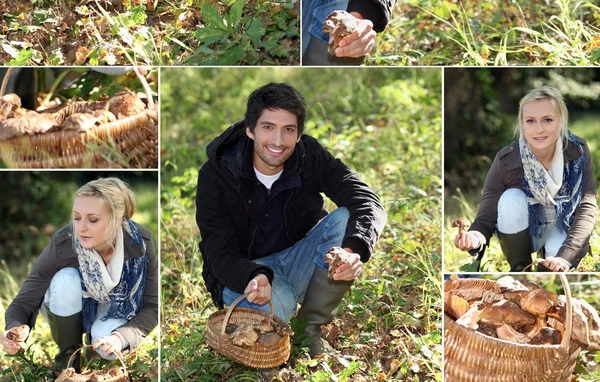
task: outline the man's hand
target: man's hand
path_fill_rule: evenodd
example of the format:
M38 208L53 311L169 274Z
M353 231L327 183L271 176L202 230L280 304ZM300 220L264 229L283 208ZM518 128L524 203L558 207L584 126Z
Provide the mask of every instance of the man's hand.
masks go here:
M333 276L335 280L345 280L347 281L356 279L361 274L362 270L363 264L360 259L360 255L355 253L349 248L343 248L349 255L349 260L338 267L337 271Z
M104 353L104 354L108 356L117 351L120 352L123 347L123 343L120 337L116 334L112 334L112 335L99 338L92 346L93 350L97 351L98 346Z
M461 250L466 251L479 247L480 243L479 242L479 238L474 234L466 231L461 234L456 236L454 242L456 247Z
M335 55L339 57L353 57L358 58L367 55L372 50L376 40L376 33L373 29L373 23L369 20L364 20L360 14L356 12L350 12L351 15L358 19L358 23L356 29L349 35L340 40L339 46L335 51ZM330 44L334 37L330 37Z
M6 353L12 355L16 354L20 348L18 344L16 342L9 340L6 336L6 335L8 331L6 331L1 334L0 335L0 342L2 345Z
M271 286L267 277L263 274L259 274L250 281L244 292L245 293L251 292L247 299L250 302L260 305L264 305L270 300L271 296Z

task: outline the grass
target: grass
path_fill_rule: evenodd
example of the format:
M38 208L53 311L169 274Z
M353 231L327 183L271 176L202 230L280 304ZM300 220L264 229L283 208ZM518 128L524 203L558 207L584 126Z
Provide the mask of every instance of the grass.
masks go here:
M35 328L27 341L28 349L13 356L4 353L0 348L0 380L25 382L34 381L51 381L55 379L57 374L53 371L53 359L58 352L58 348L51 338L49 326L42 317L38 316ZM143 342L141 346L133 351L124 353L125 363L132 376L133 380L141 380L158 381L158 329L154 329ZM9 305L18 292L32 266L35 259L24 256L22 261L7 263L4 259L0 260L0 328L5 329L4 314ZM154 239L157 239L157 225L158 217L157 202L157 190L146 185L140 185L133 188L138 204L138 210L133 218L137 222L147 227L151 230ZM111 367L114 363L96 359L89 364L90 368L98 369Z
M495 66L528 65L559 66L571 65L584 66L597 65L600 58L600 30L597 26L599 15L599 7L591 2L578 0L561 0L550 2L530 2L522 0L497 0L452 2L443 0L400 0L396 4L387 32L381 35L378 52L371 57L369 63L376 65L442 65Z
M189 71L182 68L162 71L161 88L165 100L179 93L178 101L165 104L161 126L170 143L164 147L161 198L162 267L162 379L166 381L243 381L306 381L441 380L441 306L440 273L441 255L440 240L441 150L440 82L439 71L390 71L374 69L313 70L307 69L245 70L241 79L236 71L222 70ZM381 197L389 216L388 223L363 274L345 297L334 321L324 329L324 336L337 351L337 355L310 359L307 346L299 335L302 331L300 323L291 321L295 332L289 361L277 368L262 371L244 367L212 351L205 343L207 318L216 310L201 278L202 258L198 247L199 233L194 220L194 199L198 166L205 161L204 147L242 112L241 107L251 90L270 81L285 81L298 88L307 99L309 110L305 132L316 137L334 155L360 173L362 179ZM187 97L190 84L202 84L203 94L192 100Z
M172 1L160 0L77 1L65 0L43 0L7 2L0 0L0 62L18 66L33 65L71 66L90 65L210 65L282 65L299 64L299 3L286 0L280 2L235 0L197 2L185 0Z

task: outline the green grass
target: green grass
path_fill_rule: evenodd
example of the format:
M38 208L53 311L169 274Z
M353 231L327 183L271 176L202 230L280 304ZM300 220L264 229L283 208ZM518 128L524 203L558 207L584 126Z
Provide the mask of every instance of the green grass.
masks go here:
M162 378L166 381L216 381L269 380L306 381L441 380L441 304L440 275L441 253L440 242L441 156L440 75L439 70L321 69L276 69L215 70L192 71L185 69L164 69L161 78L164 106L161 123L164 144L161 198L162 267ZM194 220L194 199L198 167L205 161L204 147L231 122L241 119L246 98L251 91L270 81L284 81L298 88L306 98L309 109L305 132L316 137L332 153L361 174L362 179L380 196L389 215L388 223L363 274L344 298L337 317L325 330L325 337L340 354L319 359L309 359L307 345L295 335L290 360L278 368L261 371L247 368L213 352L205 343L207 318L216 310L201 278L202 258L198 248L199 233ZM296 321L291 321L297 333L301 332ZM199 85L200 93L190 91Z
M575 65L582 66L597 65L600 58L600 30L597 26L600 15L597 4L588 1L574 0L561 0L552 2L516 0L489 0L479 1L469 0L458 2L442 0L400 0L396 4L387 32L381 35L378 52L370 58L369 64L408 65L461 65L476 66L539 65L556 66Z
M25 382L34 381L52 381L56 376L53 370L53 359L58 352L58 348L51 338L49 326L40 314L35 327L27 342L28 349L13 356L5 354L0 348L0 380ZM134 380L158 380L158 329L154 329L135 351L125 353L125 363ZM35 258L28 258L24 255L22 261L7 263L4 259L0 261L0 328L5 329L5 312L11 302L18 292L34 262ZM138 208L133 220L149 228L156 243L158 231L158 200L156 184L152 186L147 184L138 184L132 187L137 199ZM112 366L113 363L96 359L88 366L99 369Z
M69 66L92 65L211 65L282 65L299 64L299 2L294 3L290 0L279 2L258 2L253 0L201 1L129 0L76 2L68 0L36 0L31 2L16 1L0 7L0 16L4 32L0 36L0 61L15 66L36 65Z

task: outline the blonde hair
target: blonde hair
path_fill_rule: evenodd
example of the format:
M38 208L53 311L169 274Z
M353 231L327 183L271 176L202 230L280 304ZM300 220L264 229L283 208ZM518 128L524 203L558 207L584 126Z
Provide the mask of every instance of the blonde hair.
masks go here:
M557 115L559 127L559 136L563 143L563 147L566 148L568 141L568 111L564 100L561 94L556 89L545 85L530 91L520 100L519 106L518 121L515 130L515 136L518 135L522 138L523 130L522 122L523 114L523 107L527 104L533 101L547 100L552 104Z
M117 178L103 178L89 182L80 188L75 192L75 198L82 196L87 196L96 197L100 204L104 209L107 215L108 220L107 237L107 241L112 247L116 239L117 230L120 225L121 218L126 219L130 219L135 212L136 206L136 202L135 195L126 183Z

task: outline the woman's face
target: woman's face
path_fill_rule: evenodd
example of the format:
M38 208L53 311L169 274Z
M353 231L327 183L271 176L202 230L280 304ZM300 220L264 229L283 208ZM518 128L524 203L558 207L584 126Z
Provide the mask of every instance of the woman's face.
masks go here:
M534 100L522 106L522 118L521 125L524 131L524 135L533 153L537 156L552 156L554 153L555 145L559 137L559 123L557 114L551 101L545 100Z
M94 248L98 250L108 246L107 239L107 231L109 224L107 216L104 209L96 197L90 196L79 196L75 198L73 205L73 224L75 232L83 248Z

